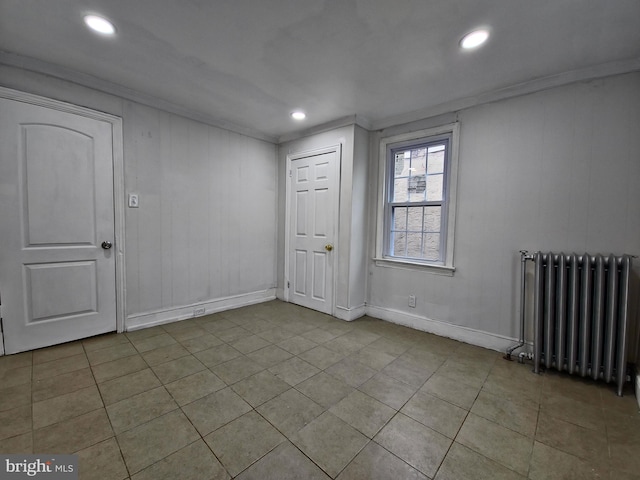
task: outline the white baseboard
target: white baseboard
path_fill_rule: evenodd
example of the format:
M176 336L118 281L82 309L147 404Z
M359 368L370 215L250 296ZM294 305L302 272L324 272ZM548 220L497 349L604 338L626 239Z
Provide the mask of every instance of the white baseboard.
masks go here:
M447 323L391 309L367 305L365 313L369 316L430 333L489 349L503 352L509 347L517 343L517 339L491 333L462 326Z
M204 308L204 313L197 316L207 315L218 312L242 307L276 299L275 290L272 288L267 290L232 296L160 311L148 312L128 316L126 321L125 330L132 331L182 320L194 318L194 310Z
M4 332L0 331L0 356L3 356L4 354L4 346L3 333Z
M335 307L335 317L344 320L348 321L352 321L365 315L366 313L366 307L364 304L357 307L349 308L338 306Z

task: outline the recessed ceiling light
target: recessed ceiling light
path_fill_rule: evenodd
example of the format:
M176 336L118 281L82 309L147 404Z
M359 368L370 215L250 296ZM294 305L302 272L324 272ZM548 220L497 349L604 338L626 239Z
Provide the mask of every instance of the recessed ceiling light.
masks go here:
M306 114L304 112L300 111L295 111L291 113L291 117L296 120L303 120L306 118Z
M485 43L489 37L489 31L486 29L479 29L471 32L465 35L460 42L460 46L464 49L474 49Z
M110 21L103 17L95 15L85 15L84 20L85 24L91 29L96 32L105 35L113 35L115 32L115 27Z

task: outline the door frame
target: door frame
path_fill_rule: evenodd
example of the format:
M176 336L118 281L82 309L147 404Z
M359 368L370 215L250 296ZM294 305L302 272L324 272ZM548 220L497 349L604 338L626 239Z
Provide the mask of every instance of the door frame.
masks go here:
M113 176L114 211L115 268L116 310L116 329L118 333L124 332L126 313L125 257L125 207L123 137L122 118L117 116L45 97L0 86L0 98L8 99L77 115L111 124L112 136Z
M299 159L330 153L335 153L337 161L336 170L337 177L336 188L334 195L336 209L334 221L334 225L335 238L333 242L334 250L334 266L332 270L331 283L332 294L331 315L335 317L336 305L336 282L338 270L338 261L340 248L339 241L340 198L341 180L342 150L341 143L320 148L296 152L286 155L286 168L285 172L286 182L285 207L285 238L284 273L284 301L290 302L290 289L289 285L290 279L290 240L291 226L292 172L292 162Z

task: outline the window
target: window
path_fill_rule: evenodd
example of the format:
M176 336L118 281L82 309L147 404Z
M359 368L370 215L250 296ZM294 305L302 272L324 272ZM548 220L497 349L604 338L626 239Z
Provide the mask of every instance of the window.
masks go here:
M382 139L380 152L382 180L381 185L382 200L379 211L378 246L378 260L445 269L453 272L453 232L455 208L455 185L457 169L457 123L445 127L390 137Z

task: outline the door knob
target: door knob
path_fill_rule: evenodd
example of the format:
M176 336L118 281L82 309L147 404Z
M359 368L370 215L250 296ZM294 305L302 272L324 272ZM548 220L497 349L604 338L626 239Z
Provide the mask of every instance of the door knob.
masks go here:
M107 250L112 248L112 242L108 241L103 241L101 245L103 249Z
M331 252L333 249L333 245L329 244L326 244L328 245L324 245L326 246L324 247L326 251Z

